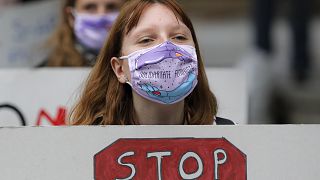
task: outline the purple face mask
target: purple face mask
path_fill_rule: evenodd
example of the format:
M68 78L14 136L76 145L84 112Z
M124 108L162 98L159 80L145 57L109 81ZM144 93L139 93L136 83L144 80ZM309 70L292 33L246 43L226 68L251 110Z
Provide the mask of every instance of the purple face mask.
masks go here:
M174 44L167 40L166 42L151 48L141 50L134 52L127 56L120 57L120 59L128 59L128 62L131 74L131 82L130 84L135 92L144 97L152 101L164 104L173 104L182 100L192 92L197 83L198 68L197 63L197 55L194 47L187 45L178 45Z
M92 50L99 51L102 47L106 38L111 27L118 15L118 12L114 13L111 13L103 15L96 15L77 13L73 13L75 17L75 21L74 28L75 35L78 41L87 48Z

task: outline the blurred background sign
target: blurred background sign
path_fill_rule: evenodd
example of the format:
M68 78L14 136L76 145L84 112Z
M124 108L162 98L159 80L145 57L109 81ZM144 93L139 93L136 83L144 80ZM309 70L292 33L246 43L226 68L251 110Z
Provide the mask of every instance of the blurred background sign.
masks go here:
M0 71L0 105L9 105L0 109L0 126L20 126L23 122L16 111L14 111L12 107L16 108L23 116L27 125L31 126L42 125L65 125L67 118L67 114L73 104L82 84L89 72L89 68L79 69L80 68L62 69L58 68L52 69L41 68L43 69L4 69Z
M45 46L48 38L54 30L59 19L59 15L60 1L40 1L26 4L1 8L0 13L0 68L9 67L33 67L41 63L47 56L48 50Z
M86 79L90 69L86 68L43 68L41 69L4 69L0 70L0 107L3 106L0 110L0 126L18 126L23 125L23 121L17 111L22 115L26 125L32 126L39 125L65 125L67 119L67 115L79 94L83 83ZM209 79L210 87L217 97L219 106L219 117L228 118L238 123L243 124L247 123L248 99L246 88L246 83L242 72L231 68L206 68Z

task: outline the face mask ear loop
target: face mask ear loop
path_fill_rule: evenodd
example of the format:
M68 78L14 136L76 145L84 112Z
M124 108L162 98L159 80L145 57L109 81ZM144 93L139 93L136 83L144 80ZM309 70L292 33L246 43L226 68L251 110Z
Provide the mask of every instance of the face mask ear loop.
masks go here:
M128 59L128 56L122 56L117 59L122 60Z
M126 82L124 82L132 87L132 85L126 77Z
M128 79L129 78L125 77L125 82L126 80L125 84L126 83L132 87L132 85ZM122 56L117 59L122 60L128 59L128 56Z
M74 9L76 8L72 8L71 11L72 16L75 18L77 14L76 10Z
M131 86L132 88L132 85L126 76L125 77L125 83Z

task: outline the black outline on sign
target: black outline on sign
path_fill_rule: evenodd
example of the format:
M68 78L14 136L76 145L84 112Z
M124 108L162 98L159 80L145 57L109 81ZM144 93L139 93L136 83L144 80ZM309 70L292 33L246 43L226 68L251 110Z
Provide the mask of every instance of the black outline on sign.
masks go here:
M18 115L20 119L20 123L22 126L26 126L26 121L23 115L20 110L16 107L12 105L8 104L0 104L0 109L3 108L9 109L13 111Z

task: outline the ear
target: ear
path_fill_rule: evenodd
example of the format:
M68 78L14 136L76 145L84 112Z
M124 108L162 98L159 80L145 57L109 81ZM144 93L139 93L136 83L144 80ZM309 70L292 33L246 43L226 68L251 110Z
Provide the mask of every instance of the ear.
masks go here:
M73 8L71 7L66 7L65 9L65 13L67 17L68 22L70 27L74 28L74 24L75 18L73 12L72 14Z
M126 83L127 79L124 69L123 65L123 61L119 59L116 57L112 57L110 62L113 70L118 79L119 82L122 83Z

